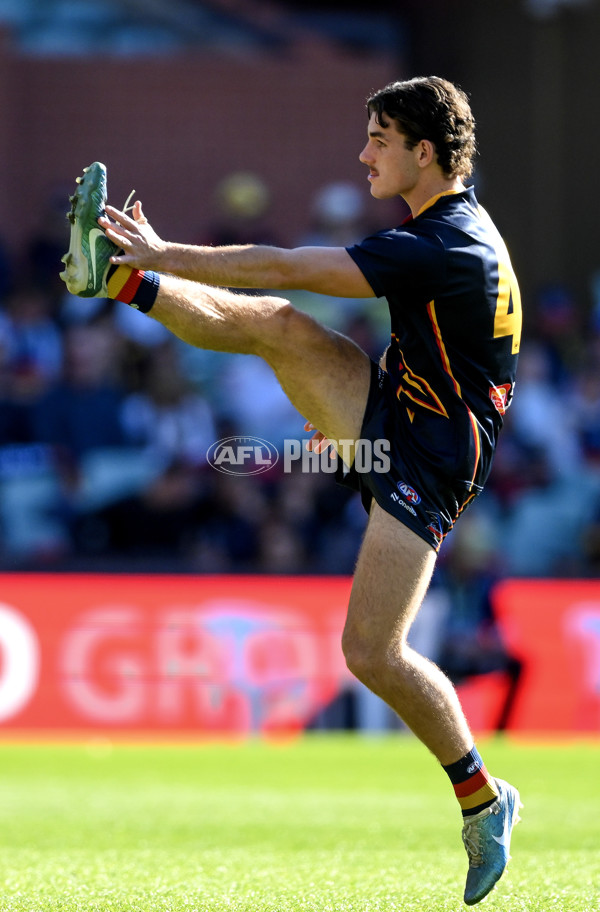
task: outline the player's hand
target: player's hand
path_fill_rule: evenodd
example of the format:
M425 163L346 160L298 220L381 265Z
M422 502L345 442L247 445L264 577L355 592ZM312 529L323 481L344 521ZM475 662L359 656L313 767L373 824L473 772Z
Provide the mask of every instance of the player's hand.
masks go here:
M335 447L333 442L314 427L310 422L306 422L303 429L307 432L314 431L312 438L306 442L306 448L309 452L313 452L317 454L324 452L331 447L330 458L334 459L336 455Z
M166 247L165 242L159 237L143 214L141 202L138 200L134 203L131 216L111 206L106 205L106 217L98 218L98 223L105 232L108 238L121 248L121 252L111 257L111 262L118 265L124 264L140 269L160 269L160 256Z

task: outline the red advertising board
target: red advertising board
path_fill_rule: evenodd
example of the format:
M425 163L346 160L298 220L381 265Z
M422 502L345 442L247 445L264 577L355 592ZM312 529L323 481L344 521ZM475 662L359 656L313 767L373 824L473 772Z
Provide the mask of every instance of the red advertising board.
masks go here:
M351 583L346 578L294 578L85 575L11 575L0 575L0 730L120 729L130 731L229 733L290 731L304 726L338 691L348 675L339 644Z
M351 681L339 645L352 581L343 577L253 577L0 574L0 732L97 730L165 734L221 735L296 731L302 728ZM509 729L525 732L600 732L600 582L520 580L502 582L495 591L496 610L510 650L522 658L524 669ZM458 690L474 730L490 729L505 687L500 675L491 675L470 681Z
M507 580L496 587L495 606L509 648L519 655L524 663L523 682L515 706L511 728L532 732L561 732L600 733L600 582L592 580Z

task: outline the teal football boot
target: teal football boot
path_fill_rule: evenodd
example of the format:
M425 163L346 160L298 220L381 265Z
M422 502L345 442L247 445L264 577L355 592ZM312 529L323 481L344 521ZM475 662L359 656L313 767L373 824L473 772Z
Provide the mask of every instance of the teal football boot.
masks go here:
M479 902L492 890L504 871L510 858L509 852L512 829L520 819L517 813L522 806L518 790L501 779L495 779L500 794L498 798L491 806L476 814L464 818L462 837L469 860L469 865L464 896L464 902L468 905L474 905Z

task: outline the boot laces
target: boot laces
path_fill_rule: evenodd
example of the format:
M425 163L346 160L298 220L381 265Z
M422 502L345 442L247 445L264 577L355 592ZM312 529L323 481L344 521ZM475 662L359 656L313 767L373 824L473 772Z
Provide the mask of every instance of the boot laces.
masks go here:
M470 866L477 867L483 864L483 857L481 849L481 834L478 826L478 822L475 821L464 825L462 833L462 840L468 856Z
M135 190L132 190L128 196L124 204L122 212L126 213L132 210L133 209L133 205L134 204L130 205L131 200L135 193Z

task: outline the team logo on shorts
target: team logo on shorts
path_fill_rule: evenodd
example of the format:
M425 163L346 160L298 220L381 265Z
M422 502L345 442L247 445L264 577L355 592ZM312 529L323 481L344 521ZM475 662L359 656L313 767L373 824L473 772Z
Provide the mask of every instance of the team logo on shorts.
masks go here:
M410 503L415 504L419 504L421 500L421 497L413 487L404 482L397 482L397 488Z
M425 528L432 534L438 545L442 542L444 537L441 520L439 515L428 510L428 514L431 518L431 522Z

